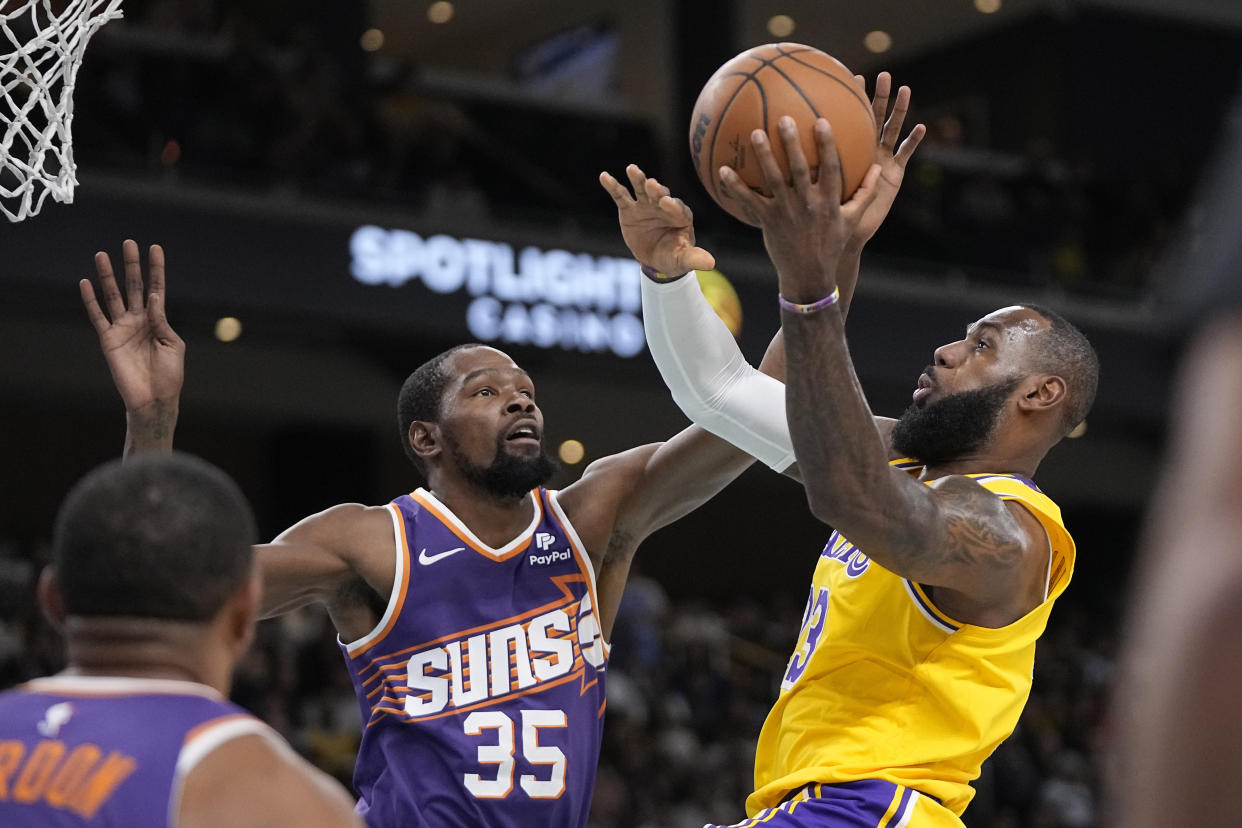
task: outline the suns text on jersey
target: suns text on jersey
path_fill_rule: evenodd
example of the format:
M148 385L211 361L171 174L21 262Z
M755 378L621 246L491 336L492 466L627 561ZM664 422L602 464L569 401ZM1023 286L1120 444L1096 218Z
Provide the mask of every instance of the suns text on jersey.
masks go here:
M529 619L504 621L484 629L476 629L420 649L403 661L407 673L388 676L379 710L403 713L406 718L417 719L460 712L512 696L523 695L573 679L588 667L602 668L607 655L589 594L578 600L571 597Z

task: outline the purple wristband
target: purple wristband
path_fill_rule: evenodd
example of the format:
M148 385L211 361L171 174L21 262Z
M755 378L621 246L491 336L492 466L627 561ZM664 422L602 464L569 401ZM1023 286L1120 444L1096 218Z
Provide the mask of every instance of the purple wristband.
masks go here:
M833 291L827 296L812 303L802 304L792 302L778 295L778 302L781 309L791 312L805 315L814 313L836 304L840 299L839 289L835 286Z
M658 283L666 283L674 281L685 275L684 273L674 276L660 272L649 266L644 264L640 264L640 271L647 277Z

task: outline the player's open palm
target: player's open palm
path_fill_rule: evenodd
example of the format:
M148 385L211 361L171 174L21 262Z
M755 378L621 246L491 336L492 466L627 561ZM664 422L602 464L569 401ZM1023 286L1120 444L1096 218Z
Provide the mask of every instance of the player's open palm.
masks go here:
M926 127L922 124L916 124L901 144L897 144L910 106L911 92L909 87L903 86L898 89L891 113L888 108L892 97L892 80L889 72L882 72L877 76L875 93L872 100L872 108L879 130L875 161L880 167L875 196L863 212L850 240L850 246L857 250L873 237L887 216L900 189L908 162L926 134ZM862 76L855 76L861 85L863 80Z
M618 216L623 238L636 260L668 275L679 275L693 269L706 270L715 267L714 257L706 250L696 246L692 213L682 200L672 197L670 190L653 178L648 178L638 166L631 164L625 169L634 193L607 172L600 173L600 183L613 198L618 208Z
M830 126L826 119L819 118L812 127L821 168L814 177L800 142L795 121L790 116L781 116L776 127L789 164L789 181L779 166L766 132L757 128L751 135L752 147L770 196L752 190L732 167L720 167L721 185L729 197L734 199L749 222L762 228L765 247L784 284L786 278L819 283L824 275L830 275L828 287L834 287L837 268L861 217L875 197L879 166L873 164L854 194L843 204L840 199L840 163Z
M160 245L151 245L148 256L149 281L145 291L138 245L132 239L123 242L124 278L124 297L118 286L108 254L99 251L95 257L100 299L88 279L80 280L80 291L87 314L99 337L100 344L115 384L129 412L148 412L162 405L176 405L184 378L184 343L169 324L165 312L164 254Z

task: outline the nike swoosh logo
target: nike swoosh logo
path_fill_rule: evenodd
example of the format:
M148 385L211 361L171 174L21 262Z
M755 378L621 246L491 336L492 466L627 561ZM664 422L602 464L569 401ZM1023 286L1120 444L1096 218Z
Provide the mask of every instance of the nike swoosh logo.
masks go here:
M465 547L459 547L443 552L428 556L425 547L420 552L418 558L419 564L428 565L461 551L465 551Z

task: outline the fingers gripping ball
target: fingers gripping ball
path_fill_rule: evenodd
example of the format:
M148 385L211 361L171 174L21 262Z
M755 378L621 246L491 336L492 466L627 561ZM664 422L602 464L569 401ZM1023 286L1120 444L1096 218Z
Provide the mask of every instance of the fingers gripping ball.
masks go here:
M875 157L878 131L870 102L848 68L834 58L814 48L794 43L774 43L751 48L725 63L708 80L696 102L690 124L690 148L696 172L710 195L723 209L742 221L750 224L720 184L719 167L730 165L750 188L768 195L749 135L757 128L767 131L776 160L786 175L790 174L787 158L777 131L777 122L786 114L797 122L801 145L814 174L819 162L812 129L819 116L829 120L841 163L842 199L848 199L861 183Z

